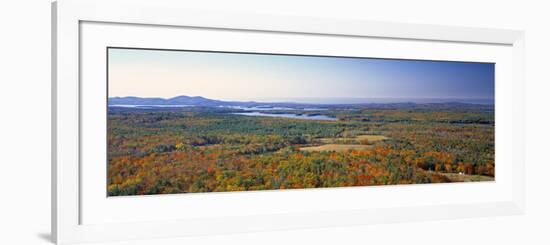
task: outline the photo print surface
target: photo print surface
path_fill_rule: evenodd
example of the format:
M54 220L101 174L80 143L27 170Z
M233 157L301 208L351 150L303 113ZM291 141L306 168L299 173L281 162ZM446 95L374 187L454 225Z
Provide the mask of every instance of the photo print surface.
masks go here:
M123 48L109 47L107 51L108 73L107 144L107 196L114 196L318 188L483 181L494 181L495 163L494 124L495 64L488 63L274 54Z

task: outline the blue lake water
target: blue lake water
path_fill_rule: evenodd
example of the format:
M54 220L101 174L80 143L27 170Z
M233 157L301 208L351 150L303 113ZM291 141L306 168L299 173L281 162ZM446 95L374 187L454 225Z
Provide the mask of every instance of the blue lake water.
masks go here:
M149 109L162 108L176 108L189 107L193 107L193 105L122 105L116 104L118 105L108 105L108 107L113 107L132 108Z
M298 108L283 107L271 106L254 106L250 107L242 106L220 106L218 107L235 109L246 110L263 111L282 110L293 110L312 111L324 111L329 109L323 108L310 107Z
M280 113L274 114L270 113L254 112L243 112L241 113L232 113L230 114L249 116L259 116L272 117L289 118L296 119L317 120L321 120L334 121L338 120L338 118L326 116L327 115L308 115L300 114Z
M244 110L264 111L285 110L290 110L313 111L324 111L329 109L323 108L310 107L300 108L279 107L263 106L246 107L242 106L218 106L216 107ZM110 107L134 108L146 109L165 108L177 108L190 107L194 107L194 105L132 105L116 104L114 105L107 105Z

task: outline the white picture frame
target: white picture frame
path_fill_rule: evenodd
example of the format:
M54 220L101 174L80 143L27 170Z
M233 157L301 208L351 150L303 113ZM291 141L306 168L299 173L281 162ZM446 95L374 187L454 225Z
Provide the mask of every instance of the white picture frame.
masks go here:
M185 2L165 0L156 1L146 0L120 1L98 0L60 0L52 4L52 188L52 238L58 244L81 242L108 241L135 239L145 239L212 234L363 224L370 224L520 214L524 212L524 84L523 77L524 35L522 31L380 22L370 21L342 20L289 16L254 15L239 13L225 13L185 10ZM82 223L82 178L84 174L81 165L81 96L83 92L79 82L82 78L81 68L82 23L111 23L156 26L161 26L274 33L290 33L306 35L350 37L359 38L363 37L402 40L412 40L489 45L504 45L511 48L511 68L508 89L515 96L509 96L506 111L511 119L508 131L503 134L510 142L511 156L510 175L505 195L490 201L474 202L462 202L426 205L406 205L384 208L359 208L325 211L287 213L283 212L257 215L199 217L149 222L120 222L92 224ZM326 190L322 195L334 195ZM428 185L421 188L432 188Z

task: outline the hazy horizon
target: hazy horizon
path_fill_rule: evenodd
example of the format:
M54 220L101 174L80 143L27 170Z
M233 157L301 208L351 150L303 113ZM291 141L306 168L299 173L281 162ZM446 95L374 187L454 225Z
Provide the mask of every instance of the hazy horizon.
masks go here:
M232 98L224 99L212 98L198 95L194 96L184 95L177 96L164 98L165 97L150 97L128 96L119 96L109 97L109 99L114 98L123 98L134 97L146 99L156 99L158 98L167 100L182 96L195 97L200 97L208 99L229 102L248 102L271 103L292 103L315 104L357 104L380 103L450 103L455 102L459 103L482 104L494 104L494 98L313 98L309 97L295 98Z
M183 95L188 96L199 96L211 99L230 101L285 102L306 102L349 103L337 101L394 101L410 102L426 100L455 101L475 100L494 101L494 64L488 63L406 60L336 57L307 56L179 51L109 48L109 97L171 98Z

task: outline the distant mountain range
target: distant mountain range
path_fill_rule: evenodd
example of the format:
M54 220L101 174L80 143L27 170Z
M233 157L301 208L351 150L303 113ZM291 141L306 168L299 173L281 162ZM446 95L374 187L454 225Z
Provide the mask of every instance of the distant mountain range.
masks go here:
M246 102L238 101L225 101L210 99L199 96L185 96L183 95L175 97L166 99L162 98L149 98L133 97L134 96L127 97L115 97L109 98L108 104L111 105L159 105L168 106L172 105L203 106L207 107L230 106L252 107L263 106L299 106L299 103L285 103L276 103L258 102L250 101Z
M132 96L128 97L117 97L109 98L109 105L183 105L206 106L218 106L223 105L227 102L216 100L209 99L199 96L179 96L167 99L161 98L147 98L135 97Z
M452 102L416 103L409 102L381 103L363 103L341 104L324 104L306 103L284 102L266 102L244 101L226 101L210 99L199 96L187 96L184 95L166 99L162 98L144 98L131 96L127 97L113 97L109 98L108 103L110 105L121 105L144 106L168 106L172 105L177 106L193 106L216 107L278 107L301 108L309 108L313 106L319 108L353 107L360 107L365 106L381 108L382 107L416 107L429 105L439 107L473 107L493 107L494 105L483 104L483 105L470 103Z

